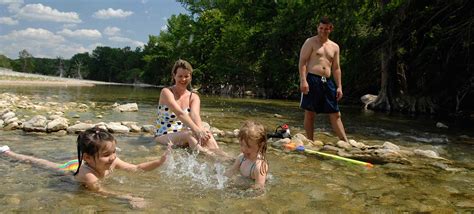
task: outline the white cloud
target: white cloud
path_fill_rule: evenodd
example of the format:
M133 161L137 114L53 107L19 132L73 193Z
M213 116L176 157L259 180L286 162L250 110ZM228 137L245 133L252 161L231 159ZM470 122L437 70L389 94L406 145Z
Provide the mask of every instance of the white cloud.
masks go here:
M8 5L11 4L23 4L23 0L0 0L0 5L4 5L4 4Z
M98 30L92 29L82 29L71 31L73 30L67 29L63 29L63 30L56 33L67 37L71 37L79 39L98 39L102 37L102 35Z
M39 28L26 28L28 29L16 31L17 30L15 30L6 35L0 36L0 41L4 40L13 41L22 41L29 40L36 41L49 42L55 44L65 41L63 37L55 34L45 29Z
M128 38L115 36L116 37L110 37L109 40L115 42L122 43L128 46L132 46L136 47L140 46L144 46L144 43L139 41L133 40Z
M55 58L56 56L71 57L65 51L69 47L73 45L68 42L61 36L53 33L47 30L40 28L28 28L26 29L17 31L15 30L5 35L0 35L0 45L2 48L1 52L11 58L18 58L18 52L24 49L31 53L35 57L42 57Z
M101 19L121 18L124 18L133 14L133 12L131 11L124 11L121 9L116 10L111 8L106 9L108 10L103 9L95 12L93 16L93 17Z
M14 13L18 12L21 6L24 3L23 0L0 0L0 5L8 5L8 10L10 13Z
M75 23L80 23L82 22L79 16L76 12L61 12L57 10L50 7L39 4L27 4L18 11L17 16L18 18L31 20L35 21L36 20L56 22Z
M0 17L0 24L11 25L17 25L18 23L18 21L13 19L9 17Z
M121 30L120 28L116 27L111 27L109 26L107 27L103 30L104 35L105 34L111 36L119 35L119 34Z

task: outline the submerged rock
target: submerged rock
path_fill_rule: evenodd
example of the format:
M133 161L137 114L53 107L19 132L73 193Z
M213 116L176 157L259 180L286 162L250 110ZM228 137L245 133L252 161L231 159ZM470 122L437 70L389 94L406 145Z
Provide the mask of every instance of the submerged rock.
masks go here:
M445 161L445 158L440 157L436 152L431 150L426 150L416 149L412 151L417 155L426 157L436 159L444 159Z
M440 122L437 122L436 125L437 128L446 128L447 130L448 126Z

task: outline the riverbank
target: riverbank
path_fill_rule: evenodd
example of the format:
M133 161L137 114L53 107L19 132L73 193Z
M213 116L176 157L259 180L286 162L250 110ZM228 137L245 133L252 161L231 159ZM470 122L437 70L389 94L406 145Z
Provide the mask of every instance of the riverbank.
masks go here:
M160 87L155 85L143 84L129 84L123 83L107 82L88 80L71 78L67 78L51 76L36 74L17 72L9 69L4 68L0 68L0 85L15 86L13 85L22 86L32 86L30 85L39 86L57 86L61 87L74 86L79 86L92 87L96 85L118 85L127 86L150 87Z

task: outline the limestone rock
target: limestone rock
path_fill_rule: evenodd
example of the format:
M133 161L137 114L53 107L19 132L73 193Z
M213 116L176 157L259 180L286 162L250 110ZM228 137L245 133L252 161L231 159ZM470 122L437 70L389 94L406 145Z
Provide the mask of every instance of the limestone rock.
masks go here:
M113 122L109 122L111 123L106 124L107 128L107 130L113 133L126 133L130 132L130 129L126 126L122 125L119 123Z
M79 123L72 126L70 126L67 128L67 132L70 133L76 133L87 130L88 129L94 127L94 125L92 124L83 123Z
M46 117L45 117L41 115L36 115L28 121L26 121L23 125L23 130L27 132L46 132L47 121Z
M443 128L447 129L448 127L448 126L440 122L437 122L436 125L437 128Z
M116 111L123 112L134 112L138 111L138 107L137 103L127 103L129 104L125 104L117 106L113 109Z
M46 127L48 132L55 132L61 130L66 130L68 127L69 121L65 118L59 117L49 122Z
M14 112L9 111L5 113L4 113L1 118L4 120L4 121L10 119L8 118L12 118L16 116Z
M147 132L153 134L155 133L155 126L151 125L143 125L142 127L142 131Z
M400 147L394 144L387 141L385 143L384 141L383 148L396 151L400 151Z
M445 159L441 157L436 153L437 152L431 150L427 150L415 149L413 152L417 155L430 158L437 159Z

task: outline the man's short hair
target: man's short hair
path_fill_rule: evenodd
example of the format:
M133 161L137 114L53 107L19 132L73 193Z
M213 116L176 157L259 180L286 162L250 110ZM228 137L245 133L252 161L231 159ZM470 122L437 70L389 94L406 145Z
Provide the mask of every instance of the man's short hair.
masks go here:
M328 18L330 17L325 16L320 19L320 23L325 24L327 24L332 25L332 23L330 19Z

